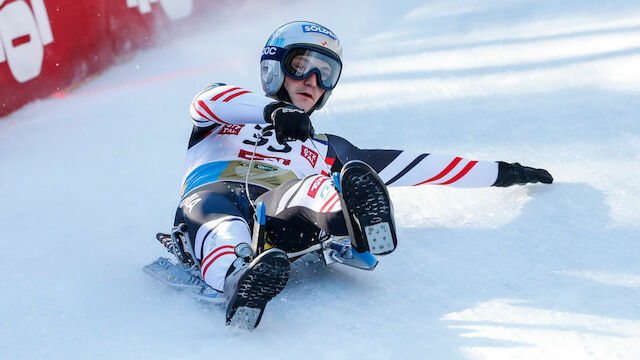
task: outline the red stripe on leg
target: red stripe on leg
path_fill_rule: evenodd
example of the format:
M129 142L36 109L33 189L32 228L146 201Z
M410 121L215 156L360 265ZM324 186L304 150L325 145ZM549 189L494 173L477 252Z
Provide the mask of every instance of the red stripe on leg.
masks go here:
M325 212L331 212L331 211L335 206L337 204L340 202L340 198L339 198L335 200L331 206L327 208Z
M234 246L228 245L224 246L222 246L215 249L211 252L203 259L201 263L204 264L207 260L210 257L215 253L222 249L228 248L230 249L234 249Z
M332 201L338 194L337 191L322 207L320 210L320 212L324 212L323 211Z
M203 270L203 279L205 278L207 270L208 270L209 266L215 262L219 257L226 255L235 254L234 252L223 252L214 257L213 260L208 263Z

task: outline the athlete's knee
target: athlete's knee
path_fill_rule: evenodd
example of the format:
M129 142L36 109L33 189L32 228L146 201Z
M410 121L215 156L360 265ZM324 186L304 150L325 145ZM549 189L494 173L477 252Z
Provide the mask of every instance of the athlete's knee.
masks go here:
M195 249L196 255L200 254L201 264L201 274L206 283L216 290L222 291L224 284L224 278L229 267L236 258L234 251L235 247L242 242L251 243L251 236L248 225L243 219L235 217L210 222L202 225L196 235L196 246L200 245L200 249Z
M293 186L283 193L281 197L276 198L276 206L267 204L270 211L266 211L270 215L275 215L279 214L288 208L301 207L317 213L326 213L339 211L341 209L339 196L330 178L324 175L313 175L305 178L299 181Z

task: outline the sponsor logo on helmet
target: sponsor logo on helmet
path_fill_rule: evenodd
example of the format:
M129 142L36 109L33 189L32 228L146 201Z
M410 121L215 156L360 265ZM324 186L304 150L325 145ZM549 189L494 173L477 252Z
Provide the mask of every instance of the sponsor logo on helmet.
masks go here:
M334 33L327 29L319 25L302 25L303 32L308 33L306 32L310 32L319 33L328 36L333 39L337 41L337 38Z
M277 51L277 47L272 46L268 46L263 49L263 55L275 55Z
M285 51L283 48L275 46L265 46L262 53L261 61L266 60L280 60L282 57Z

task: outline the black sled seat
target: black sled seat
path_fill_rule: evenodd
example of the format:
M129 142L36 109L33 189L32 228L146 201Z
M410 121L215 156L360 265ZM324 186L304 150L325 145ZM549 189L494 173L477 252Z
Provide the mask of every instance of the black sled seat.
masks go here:
M394 251L397 245L397 239L392 207L388 191L384 183L373 169L363 161L353 160L345 164L340 175L340 185L342 193L342 206L348 231L352 244L358 252L370 251L373 255L385 255Z

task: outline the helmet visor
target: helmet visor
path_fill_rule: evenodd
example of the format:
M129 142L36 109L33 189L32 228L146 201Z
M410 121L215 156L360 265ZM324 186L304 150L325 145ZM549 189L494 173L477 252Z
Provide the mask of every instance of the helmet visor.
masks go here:
M315 50L302 48L294 48L287 52L284 58L283 67L286 74L297 80L304 79L315 73L317 78L318 84L323 90L332 90L336 85L340 76L342 66L340 60Z

